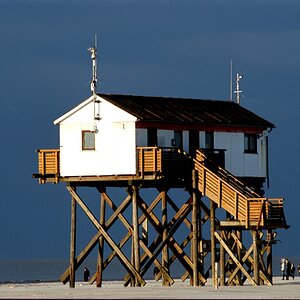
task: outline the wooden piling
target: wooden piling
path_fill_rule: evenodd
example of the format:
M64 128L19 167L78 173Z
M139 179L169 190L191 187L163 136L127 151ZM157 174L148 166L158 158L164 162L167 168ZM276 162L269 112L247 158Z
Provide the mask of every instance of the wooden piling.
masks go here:
M138 189L136 185L133 185L132 188L133 193L132 196L132 207L133 211L132 212L133 232L133 244L134 262L134 266L138 274L139 272L140 274L140 260L139 241L139 235L138 216L138 207L137 203L138 199ZM141 286L140 282L136 279L135 280L135 286Z
M97 287L101 287L102 286L103 274L103 265L104 257L103 259L104 247L104 238L102 234L99 239L98 255L97 272L96 285ZM105 188L101 188L100 191L101 196L100 199L100 215L99 222L101 226L104 226L105 222L105 216L106 202L104 196L104 192L105 194L106 190Z
M167 205L166 188L163 188L163 191L161 192L162 198L162 218L163 236L163 240L164 242L167 238L168 234L168 227L167 229L168 222L167 209ZM169 274L169 252L167 243L166 243L162 250L162 266L166 269L168 274ZM165 286L170 286L170 282L169 281L166 277L165 274L162 274L162 285Z
M273 234L271 229L270 228L267 232L267 243L266 248L267 246L266 252L267 250L267 259L266 257L267 265L267 272L269 281L273 284L273 276L272 259L272 252L273 238Z
M254 280L257 285L260 285L259 268L259 261L258 244L258 234L257 230L252 230L253 246L253 264L254 264L253 268L253 272Z
M196 170L193 170L192 175L192 183L193 191L192 196L193 200L192 217L192 230L193 234L192 245L192 250L193 270L193 286L199 286L198 265L198 223L198 210L197 195L197 191L196 193L198 179L197 172Z
M70 240L70 277L69 284L70 288L75 288L75 277L76 265L75 267L76 261L76 213L77 207L76 200L72 195L71 202L71 221ZM75 191L76 191L76 187L70 187Z
M210 227L211 235L211 259L212 281L214 288L216 288L215 283L216 285L216 279L217 277L215 265L216 261L216 247L215 228L215 208L216 206L214 202L212 201L210 201L210 221L211 229Z
M225 250L222 244L220 242L220 286L225 286ZM224 234L224 232L223 231L221 234L222 238Z

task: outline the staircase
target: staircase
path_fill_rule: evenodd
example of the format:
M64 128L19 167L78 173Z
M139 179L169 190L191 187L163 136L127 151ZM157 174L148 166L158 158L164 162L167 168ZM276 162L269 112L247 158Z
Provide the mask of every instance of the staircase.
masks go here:
M229 172L210 161L201 150L197 150L194 160L194 167L198 172L198 188L202 195L206 196L216 203L219 207L224 209L233 216L234 220L247 228L251 227L260 228L288 228L284 215L282 198L262 198L261 196L245 185Z

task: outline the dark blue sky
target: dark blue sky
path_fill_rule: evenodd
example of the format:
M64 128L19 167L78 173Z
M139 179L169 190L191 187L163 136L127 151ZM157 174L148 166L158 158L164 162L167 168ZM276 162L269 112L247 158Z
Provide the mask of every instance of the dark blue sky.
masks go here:
M299 91L300 69L300 2L287 0L245 1L190 0L154 1L36 1L1 0L0 5L0 49L1 141L0 156L2 160L1 167L0 234L1 240L0 259L31 258L67 258L69 249L70 197L63 184L55 185L40 185L31 177L37 170L37 148L58 148L58 128L53 125L54 120L90 95L91 63L87 48L93 45L95 32L98 37L98 91L105 93L183 97L227 100L229 96L230 59L233 61L233 71L245 75L240 85L243 92L241 104L275 124L277 128L270 134L270 188L266 194L271 197L284 197L287 221L292 227L288 230L278 230L280 242L273 248L276 256L299 256L300 241L298 188L299 184L299 116L300 110ZM82 233L89 224L83 220Z

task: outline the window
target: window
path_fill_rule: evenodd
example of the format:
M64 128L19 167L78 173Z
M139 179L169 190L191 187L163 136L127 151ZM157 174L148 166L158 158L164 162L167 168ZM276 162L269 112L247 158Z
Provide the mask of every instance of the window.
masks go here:
M196 148L197 150L199 147L199 131L194 130L190 130L189 133L189 154L193 156L196 152Z
M183 146L183 136L182 131L176 130L174 132L174 139L172 141L172 146L180 148L184 147Z
M257 135L255 134L245 134L244 137L244 152L247 153L257 153Z
M91 131L82 131L82 150L95 150L95 132Z
M212 132L205 132L205 149L210 149L210 150L214 149L214 133Z
M148 128L147 131L147 143L149 147L156 146L157 146L157 129L155 128Z

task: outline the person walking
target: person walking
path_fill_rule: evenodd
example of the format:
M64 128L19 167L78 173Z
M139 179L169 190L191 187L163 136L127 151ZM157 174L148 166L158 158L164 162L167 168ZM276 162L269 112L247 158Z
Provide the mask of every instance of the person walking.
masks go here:
M283 258L281 258L281 268L282 280L284 280L286 275L285 272L286 271L285 268L286 270L285 259Z
M294 281L295 273L295 268L294 263L291 263L291 267L290 274Z
M84 270L83 278L86 283L89 279L90 273L87 267L85 267Z
M286 280L289 280L290 273L291 269L291 265L290 261L286 258Z

